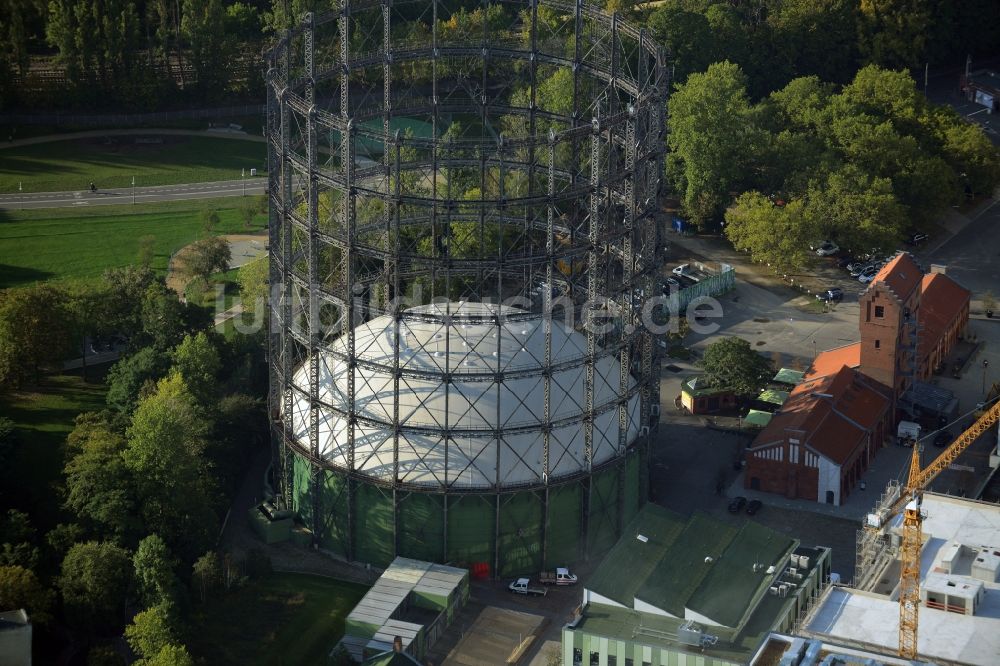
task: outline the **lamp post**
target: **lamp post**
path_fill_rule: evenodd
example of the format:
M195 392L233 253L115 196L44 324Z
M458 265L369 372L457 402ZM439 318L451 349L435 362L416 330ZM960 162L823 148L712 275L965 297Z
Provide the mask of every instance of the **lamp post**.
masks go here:
M132 187L132 205L135 205L135 177L133 174L131 183Z
M982 392L985 399L986 391L986 378L987 370L989 366L989 362L988 359L983 359L982 364L983 369L982 382Z
M242 196L246 196L245 168L243 168L241 173L242 185Z

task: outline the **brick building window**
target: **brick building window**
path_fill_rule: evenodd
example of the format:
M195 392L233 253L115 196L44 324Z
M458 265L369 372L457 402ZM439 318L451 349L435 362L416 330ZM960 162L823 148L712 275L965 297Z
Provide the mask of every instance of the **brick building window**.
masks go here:
M884 316L884 306L876 305L875 307L875 311L874 316L877 318L883 318Z
M877 349L881 348L880 347L880 340L876 339L874 342L874 347Z

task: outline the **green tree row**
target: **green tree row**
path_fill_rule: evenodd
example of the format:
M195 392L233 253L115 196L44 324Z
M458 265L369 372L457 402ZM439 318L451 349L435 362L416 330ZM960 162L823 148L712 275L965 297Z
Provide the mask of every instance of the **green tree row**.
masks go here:
M815 76L799 78L755 104L751 102L744 73L735 63L714 63L705 72L692 74L670 99L668 176L687 214L702 227L713 227L725 215L725 233L738 249L749 251L754 259L784 268L802 265L811 242L830 238L848 251L892 250L905 234L921 226L966 196L990 193L1000 182L1000 156L985 134L949 108L928 103L907 73L866 66L844 87L822 82Z

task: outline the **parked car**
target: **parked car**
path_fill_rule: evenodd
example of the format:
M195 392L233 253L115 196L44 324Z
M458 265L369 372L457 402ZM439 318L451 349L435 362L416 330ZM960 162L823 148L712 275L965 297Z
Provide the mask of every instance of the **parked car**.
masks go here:
M954 439L950 432L945 430L943 430L938 432L933 441L933 445L939 448L943 448L949 445Z
M924 242L928 239L928 235L923 233L912 233L905 241L906 245L916 246Z
M849 268L849 273L851 277L857 277L864 271L874 266L874 263L867 261L860 261L850 265Z
M731 500L728 506L728 511L731 513L739 513L743 509L747 502L746 498L742 496L737 496Z
M848 268L858 260L850 254L844 254L838 259L837 263L838 267L843 268Z
M749 502L746 507L746 514L751 515L755 515L759 511L762 506L762 501L755 499Z
M879 267L872 265L865 268L858 276L858 281L864 284L866 284L872 281L879 270Z
M699 278L695 275L691 269L690 264L684 263L672 269L672 273L676 276L688 279L693 282L698 282Z
M559 585L573 585L577 583L577 576L570 573L568 569L564 567L558 567L553 571L548 571L542 572L539 576L540 582L544 585L552 584Z
M545 596L548 590L545 588L540 588L530 587L530 580L527 578L519 578L509 584L508 588L511 592L524 595L530 595Z
M818 256L831 256L840 251L840 247L831 241L825 240L815 251Z
M679 290L683 288L683 286L679 280L672 276L664 277L661 282L661 288L664 294L668 294L673 289Z
M816 295L816 298L822 301L831 302L838 302L842 300L844 295L843 290L835 287L836 288L830 288Z

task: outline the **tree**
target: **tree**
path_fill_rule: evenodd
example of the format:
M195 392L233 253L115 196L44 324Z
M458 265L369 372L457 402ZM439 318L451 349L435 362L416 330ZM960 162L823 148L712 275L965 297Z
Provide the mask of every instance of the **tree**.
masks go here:
M155 655L135 662L137 666L194 666L194 662L185 647L180 645L166 645Z
M147 607L170 602L174 599L178 584L174 570L176 562L163 540L155 533L140 541L133 557L133 565L140 596Z
M68 615L78 624L101 627L115 625L121 620L131 578L131 564L128 551L110 542L89 541L84 543L75 544L67 553L63 561L59 585Z
M39 383L43 369L54 366L61 362L69 352L72 338L66 298L63 292L47 284L40 284L34 286L0 291L0 383L19 387L29 380Z
M53 599L53 592L42 585L32 571L21 566L8 566L0 565L0 608L11 609L23 608L27 610L32 621L40 624L44 624L51 620L51 611Z
M166 350L176 345L190 332L205 328L210 322L210 316L199 308L181 303L178 299L176 293L159 283L153 283L147 290L143 298L141 311L142 331L140 341L159 350Z
M671 57L670 62L674 66L673 77L676 82L684 83L691 73L704 71L715 59L716 41L708 21L702 13L687 10L676 4L667 3L657 6L649 17L649 26L660 43L667 45Z
M204 231L209 234L213 233L218 226L221 220L219 213L216 209L209 209L202 211L201 218Z
M240 289L240 300L245 312L257 312L259 308L266 308L268 303L269 277L269 263L267 257L261 257L247 263L239 268L237 277Z
M0 502L5 502L4 491L8 486L8 478L10 467L9 462L13 455L17 445L17 432L16 427L13 421L6 417L0 417Z
M892 68L905 68L914 67L924 61L927 37L932 31L932 0L860 0L859 42L862 55L868 62Z
M186 387L199 405L206 406L215 404L219 392L218 377L221 367L221 363L218 350L205 332L199 332L193 335L187 335L184 339L172 352L173 370L180 374Z
M33 36L31 26L38 19L40 4L32 0L0 0L0 108L4 107L4 101L8 102L17 96L14 81L15 73L24 75L27 71L30 63L29 46Z
M258 215L263 212L267 212L267 200L262 194L261 196L251 197L244 201L241 205L239 211L246 228L250 228Z
M231 249L228 241L220 237L213 237L197 241L184 253L184 262L185 272L192 277L208 278L211 274L228 270L231 259Z
M38 565L39 557L39 550L35 545L36 531L31 524L28 514L14 509L9 509L4 517L0 521L0 565L18 565L32 570Z
M208 543L217 521L212 509L213 503L212 481L203 455L210 426L201 408L185 385L182 376L175 372L159 382L156 391L138 404L127 432L128 443L123 455L126 467L132 474L136 484L140 512L149 531L159 534L172 550L182 558L192 557Z
M134 481L123 460L125 441L122 435L109 429L106 425L83 424L76 427L86 431L76 436L76 452L63 469L66 477L66 495L65 506L85 523L100 527L102 532L122 536L130 533L138 527L135 520L136 494Z
M196 560L193 566L192 584L195 586L199 593L201 601L204 602L211 592L215 590L221 583L221 565L216 551L208 551Z
M86 666L126 666L126 659L110 645L98 645L91 648L88 652Z
M230 80L230 65L235 55L235 41L226 35L226 11L222 0L183 0L181 31L188 48L198 87L204 99L217 99L225 94Z
M137 403L144 395L144 387L151 385L155 387L155 382L167 374L170 364L170 356L155 347L150 346L141 349L135 353L121 359L112 366L106 377L107 392L106 399L108 406L123 414L131 414Z
M801 200L792 201L781 207L759 192L754 191L741 194L725 214L724 233L737 250L749 252L753 261L767 264L779 271L785 271L805 263L808 259L807 246L811 238L805 202Z
M671 131L667 140L671 155L668 174L680 193L685 213L694 221L703 226L712 221L728 202L730 191L738 185L748 167L755 131L752 125L751 108L747 97L745 77L739 67L729 62L712 64L705 73L695 73L672 95L669 105Z
M119 268L113 268L105 270L102 277L108 288L106 307L108 328L131 338L140 334L143 328L142 313L144 299L150 287L157 283L162 284L148 266L127 266ZM133 340L133 349L138 347Z
M706 350L701 362L707 377L714 386L726 388L740 395L749 396L756 395L767 383L773 375L774 371L770 361L753 350L748 341L735 337L726 337L710 345Z
M170 606L165 604L159 604L151 607L135 615L131 624L125 628L125 637L131 648L138 654L144 657L154 657L159 654L162 649L177 642L177 633Z

